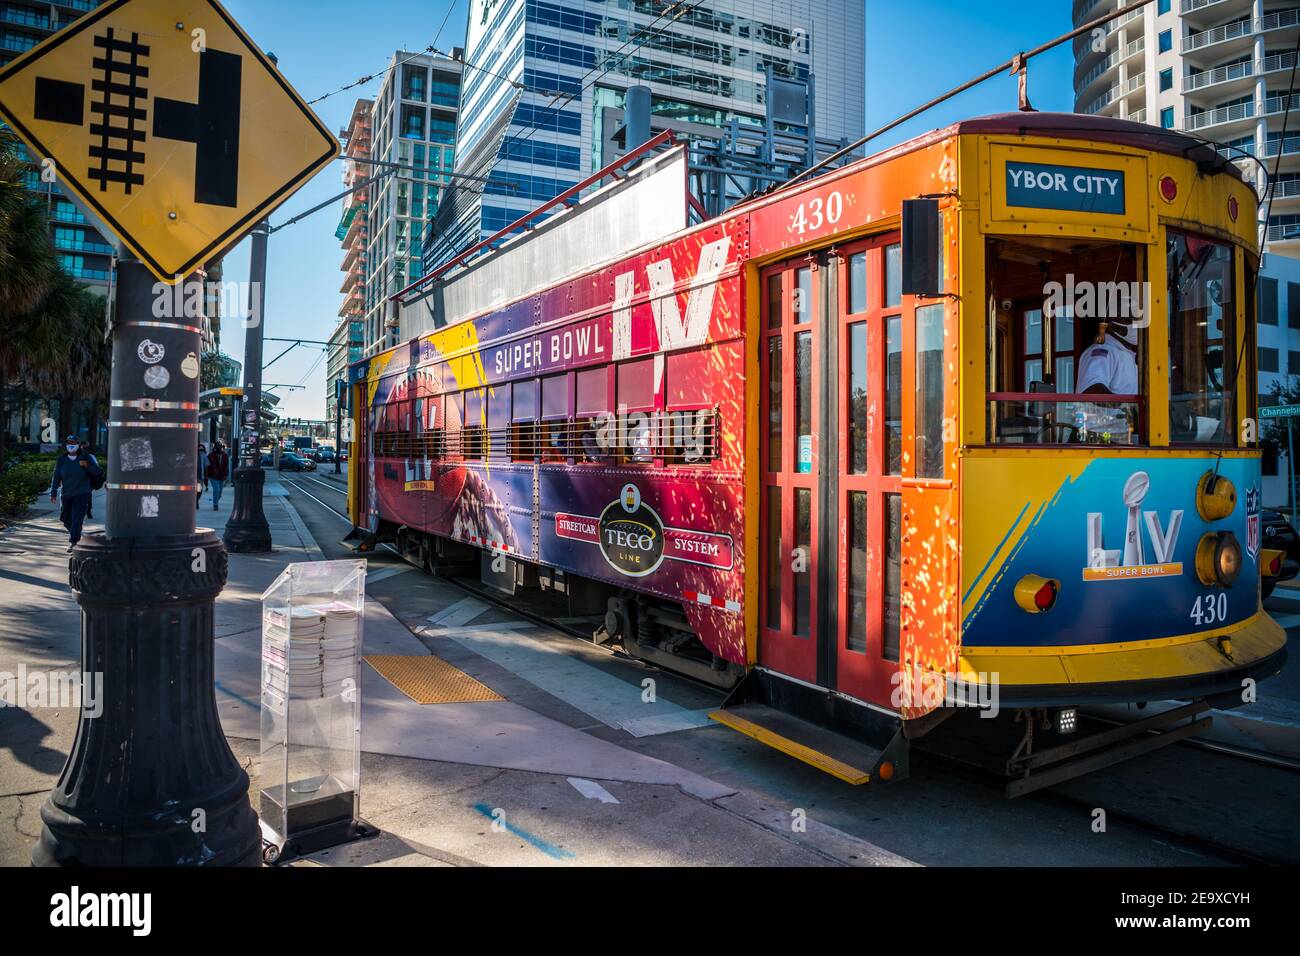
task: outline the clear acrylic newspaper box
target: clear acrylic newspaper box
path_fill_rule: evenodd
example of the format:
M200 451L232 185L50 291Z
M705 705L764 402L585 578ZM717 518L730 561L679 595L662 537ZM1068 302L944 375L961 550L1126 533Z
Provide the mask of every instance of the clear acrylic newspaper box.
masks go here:
M360 728L360 657L363 629L366 561L342 560L291 563L263 595L260 760L260 809L266 862L308 853L367 835L359 820Z

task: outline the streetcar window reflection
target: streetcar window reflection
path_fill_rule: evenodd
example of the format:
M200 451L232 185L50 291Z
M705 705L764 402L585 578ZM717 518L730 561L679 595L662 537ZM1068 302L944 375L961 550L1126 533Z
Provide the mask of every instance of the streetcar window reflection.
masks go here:
M944 304L935 304L916 309L916 328L916 476L924 478L942 478L944 474L944 413L943 361L944 339Z
M1170 230L1167 242L1170 366L1170 444L1218 443L1233 432L1236 364L1233 257L1230 245Z
M882 657L896 662L899 658L901 631L901 562L902 506L901 495L888 493L885 497L886 506L885 513L886 531L884 597L882 604Z
M892 244L885 247L885 272L884 305L888 307L898 306L901 302L902 270L902 255L901 244Z
M886 319L885 421L886 441L886 474L900 475L902 463L902 339L901 316L891 316Z

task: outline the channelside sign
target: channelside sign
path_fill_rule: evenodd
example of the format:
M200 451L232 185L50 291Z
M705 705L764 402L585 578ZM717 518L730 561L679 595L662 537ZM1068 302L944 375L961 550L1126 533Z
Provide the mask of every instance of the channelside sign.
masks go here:
M1006 165L1006 194L1008 206L1121 215L1125 213L1125 173L1121 170L1065 166L1015 161L1008 161Z

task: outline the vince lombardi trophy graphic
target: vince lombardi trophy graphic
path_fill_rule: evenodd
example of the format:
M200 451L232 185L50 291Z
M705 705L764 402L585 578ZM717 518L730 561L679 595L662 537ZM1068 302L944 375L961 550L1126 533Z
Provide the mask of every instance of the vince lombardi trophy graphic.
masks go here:
M1141 566L1145 564L1142 538L1140 528L1140 506L1149 489L1150 481L1147 472L1136 472L1126 481L1123 491L1123 500L1128 510L1123 557L1123 565L1128 566Z

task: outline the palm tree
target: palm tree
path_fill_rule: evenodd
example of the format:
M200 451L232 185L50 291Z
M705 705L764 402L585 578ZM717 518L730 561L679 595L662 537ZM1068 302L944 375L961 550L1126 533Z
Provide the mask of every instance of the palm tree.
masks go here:
M27 330L19 329L20 317L31 315L46 295L60 270L49 236L45 209L25 188L22 177L27 166L20 156L16 141L8 130L0 130L0 467L3 466L8 426L8 418L5 399L9 382L27 362Z
M48 290L59 267L49 236L45 209L26 188L22 177L28 167L18 152L18 144L9 131L0 129L0 320L6 320L17 314L33 309Z
M71 429L71 403L76 400L87 399L97 402L108 393L107 378L111 364L111 355L104 341L104 299L90 292L63 270L58 270L51 288L36 311L21 318L15 325L23 352L22 368L32 387L48 396L59 396L58 426L60 438Z

